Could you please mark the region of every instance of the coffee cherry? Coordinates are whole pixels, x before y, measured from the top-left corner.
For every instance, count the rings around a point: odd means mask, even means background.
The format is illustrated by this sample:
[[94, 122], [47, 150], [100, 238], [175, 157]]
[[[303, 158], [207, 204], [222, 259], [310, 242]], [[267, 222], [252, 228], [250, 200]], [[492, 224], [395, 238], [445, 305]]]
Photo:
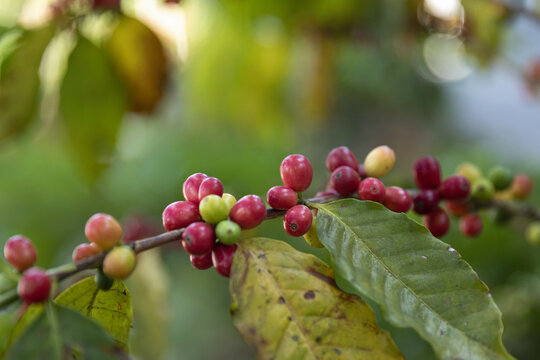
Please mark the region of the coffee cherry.
[[199, 199], [199, 189], [201, 184], [208, 176], [202, 173], [197, 173], [192, 175], [187, 178], [183, 185], [183, 195], [186, 201], [190, 201], [196, 205], [198, 205], [201, 199]]
[[283, 224], [285, 230], [289, 235], [297, 237], [306, 234], [311, 226], [313, 217], [311, 210], [307, 206], [303, 205], [296, 205], [287, 211], [284, 217]]
[[331, 150], [326, 159], [326, 166], [330, 172], [332, 172], [339, 167], [344, 166], [348, 166], [352, 168], [358, 172], [359, 170], [359, 165], [357, 160], [355, 156], [349, 148], [345, 146], [341, 146]]
[[448, 200], [462, 200], [466, 199], [469, 195], [471, 190], [471, 186], [468, 179], [460, 175], [453, 175], [444, 180], [441, 184], [439, 190], [439, 194], [441, 198]]
[[103, 262], [103, 270], [104, 274], [111, 278], [116, 279], [124, 279], [128, 277], [133, 271], [135, 267], [136, 258], [133, 250], [128, 246], [119, 246], [112, 249], [106, 256]]
[[103, 250], [107, 250], [119, 243], [122, 237], [122, 228], [116, 219], [110, 215], [101, 213], [97, 213], [90, 217], [85, 226], [85, 234], [89, 241], [96, 244], [98, 246]]
[[426, 189], [420, 191], [413, 199], [414, 209], [415, 213], [423, 215], [428, 214], [434, 211], [438, 208], [439, 198], [439, 193], [435, 190]]
[[457, 201], [446, 201], [445, 205], [449, 213], [456, 217], [460, 217], [466, 215], [469, 211], [468, 205], [465, 203]]
[[94, 277], [94, 281], [98, 288], [103, 291], [107, 291], [112, 287], [114, 283], [114, 279], [109, 278], [103, 271], [102, 267], [99, 267], [96, 272], [95, 276]]
[[225, 277], [230, 277], [230, 271], [237, 245], [228, 245], [221, 243], [216, 243], [212, 252], [212, 262], [214, 267], [219, 274]]
[[235, 244], [240, 238], [241, 234], [241, 230], [240, 226], [236, 223], [228, 220], [224, 220], [219, 223], [216, 227], [216, 234], [218, 238], [222, 243], [230, 245]]
[[190, 255], [190, 261], [193, 266], [197, 269], [201, 270], [205, 270], [213, 266], [212, 259], [212, 252], [211, 252], [201, 255]]
[[121, 0], [91, 0], [93, 9], [99, 9], [103, 10], [114, 9], [119, 9], [120, 7]]
[[123, 235], [122, 242], [126, 244], [145, 238], [155, 236], [161, 233], [161, 229], [156, 223], [152, 217], [145, 216], [140, 214], [135, 214], [129, 216], [122, 221]]
[[359, 168], [358, 172], [360, 179], [364, 179], [368, 177], [366, 173], [364, 164], [359, 164]]
[[312, 180], [313, 172], [311, 164], [305, 156], [297, 154], [287, 156], [282, 162], [280, 168], [281, 179], [282, 179], [284, 185], [292, 189], [297, 192], [301, 192], [307, 189], [310, 185]]
[[93, 256], [98, 254], [102, 252], [102, 251], [96, 244], [92, 243], [82, 243], [84, 244], [80, 244], [73, 250], [72, 255], [73, 262], [77, 262], [82, 260]]
[[48, 299], [51, 287], [51, 280], [44, 270], [40, 268], [35, 267], [27, 269], [19, 280], [17, 287], [17, 292], [20, 298], [29, 304], [42, 302]]
[[293, 190], [287, 187], [283, 186], [274, 186], [268, 190], [267, 195], [267, 202], [269, 206], [275, 209], [279, 209], [284, 210], [288, 209], [296, 205], [298, 201], [298, 197], [297, 193]]
[[395, 153], [390, 147], [386, 146], [379, 146], [370, 151], [366, 157], [364, 161], [364, 169], [367, 176], [379, 178], [385, 175], [393, 168], [395, 161]]
[[481, 233], [483, 228], [483, 224], [481, 219], [476, 213], [472, 213], [465, 216], [460, 219], [460, 231], [466, 236], [470, 237], [474, 237]]
[[377, 202], [384, 203], [385, 195], [386, 190], [383, 182], [375, 178], [370, 177], [363, 180], [359, 183], [357, 191], [358, 195], [361, 200], [368, 200]]
[[540, 222], [536, 221], [529, 224], [526, 229], [525, 234], [526, 238], [528, 242], [534, 245], [540, 245]]
[[399, 187], [393, 186], [391, 187], [387, 187], [385, 193], [385, 198], [384, 205], [390, 210], [396, 212], [401, 212], [405, 213], [411, 208], [412, 204], [412, 200], [408, 192]]
[[346, 166], [341, 166], [334, 170], [331, 176], [331, 180], [333, 188], [341, 195], [348, 195], [352, 193], [357, 190], [359, 183], [359, 176], [357, 172], [353, 168]]
[[214, 177], [210, 177], [203, 180], [200, 185], [199, 189], [198, 196], [199, 201], [201, 201], [208, 195], [214, 194], [221, 197], [223, 194], [223, 186], [220, 180]]
[[469, 162], [466, 162], [459, 165], [456, 170], [456, 174], [463, 176], [468, 179], [471, 184], [475, 183], [477, 180], [481, 179], [483, 175], [482, 174], [481, 170], [475, 165]]
[[331, 196], [335, 196], [339, 195], [338, 192], [332, 189], [330, 190], [323, 191], [321, 192], [317, 192], [315, 196], [317, 198]]
[[525, 199], [531, 194], [533, 184], [529, 176], [525, 174], [516, 174], [514, 178], [510, 188], [510, 192], [514, 198], [519, 199]]
[[488, 179], [493, 183], [495, 190], [503, 190], [507, 188], [511, 185], [513, 178], [511, 171], [501, 166], [497, 166], [493, 168], [488, 172]]
[[4, 247], [4, 256], [9, 263], [16, 269], [21, 272], [33, 266], [37, 259], [37, 254], [34, 246], [29, 239], [21, 235], [14, 235], [8, 239]]
[[199, 213], [203, 220], [211, 224], [215, 224], [222, 220], [226, 219], [229, 214], [228, 207], [224, 199], [217, 195], [208, 195], [200, 202], [199, 207]]
[[226, 204], [229, 212], [231, 212], [230, 211], [236, 202], [236, 198], [232, 195], [228, 193], [224, 193], [222, 196], [222, 197]]
[[243, 229], [250, 229], [259, 225], [266, 217], [266, 208], [264, 203], [261, 198], [255, 195], [248, 195], [241, 198], [233, 207], [230, 212], [230, 219], [238, 224]]
[[438, 162], [434, 157], [430, 156], [418, 159], [413, 167], [413, 173], [415, 181], [417, 185], [420, 189], [437, 189], [441, 182], [441, 173], [440, 166]]
[[215, 235], [214, 230], [212, 226], [204, 222], [196, 222], [189, 225], [184, 231], [182, 235], [182, 244], [187, 253], [194, 255], [201, 255], [206, 253], [211, 252], [215, 241]]
[[438, 208], [433, 212], [423, 217], [423, 224], [431, 231], [432, 235], [439, 238], [446, 234], [449, 229], [450, 224], [450, 220], [446, 212], [442, 208]]
[[487, 178], [481, 178], [474, 182], [471, 191], [471, 197], [477, 200], [482, 202], [491, 200], [495, 192], [493, 185]]
[[306, 234], [303, 235], [306, 242], [310, 245], [315, 248], [323, 248], [324, 246], [321, 242], [318, 236], [316, 224], [316, 221], [313, 221], [311, 226]]
[[170, 231], [183, 228], [194, 222], [202, 220], [199, 213], [199, 207], [193, 203], [188, 201], [178, 201], [170, 204], [166, 207], [162, 215], [162, 219], [164, 228], [168, 231]]

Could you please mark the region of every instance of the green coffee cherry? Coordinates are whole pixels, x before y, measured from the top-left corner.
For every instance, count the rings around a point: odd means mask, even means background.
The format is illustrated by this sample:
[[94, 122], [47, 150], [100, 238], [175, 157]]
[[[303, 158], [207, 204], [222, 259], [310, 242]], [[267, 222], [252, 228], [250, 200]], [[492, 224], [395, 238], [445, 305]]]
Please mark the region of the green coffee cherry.
[[511, 185], [513, 178], [512, 173], [507, 169], [501, 166], [496, 166], [491, 169], [488, 173], [488, 179], [493, 183], [495, 190], [503, 190], [507, 188]]
[[225, 244], [230, 245], [235, 244], [239, 239], [241, 235], [241, 230], [240, 226], [236, 223], [232, 221], [226, 220], [222, 220], [224, 221], [219, 222], [215, 230], [216, 235], [221, 242]]
[[456, 174], [461, 175], [468, 179], [471, 183], [471, 184], [482, 178], [482, 173], [480, 169], [475, 165], [469, 162], [464, 162], [458, 166], [456, 170]]
[[526, 229], [525, 235], [528, 242], [534, 245], [540, 245], [540, 222], [536, 222], [530, 223]]
[[306, 234], [303, 235], [304, 238], [306, 242], [310, 245], [315, 248], [323, 248], [324, 246], [321, 242], [318, 236], [316, 224], [316, 221], [313, 221], [311, 226]]
[[491, 181], [485, 178], [482, 178], [473, 183], [471, 193], [471, 197], [476, 200], [481, 201], [488, 201], [492, 199], [495, 192], [494, 186]]
[[110, 278], [106, 275], [104, 273], [102, 267], [99, 267], [94, 277], [94, 279], [95, 283], [100, 290], [106, 291], [110, 289], [114, 283], [114, 280]]
[[221, 197], [217, 195], [207, 195], [200, 203], [199, 206], [199, 213], [203, 220], [210, 224], [216, 224], [221, 221], [227, 218], [230, 210], [225, 200]]
[[237, 200], [236, 199], [232, 194], [227, 193], [223, 193], [222, 197], [223, 199], [227, 205], [229, 211], [230, 211], [232, 207], [233, 207]]
[[125, 279], [131, 274], [135, 267], [136, 258], [133, 250], [128, 246], [119, 246], [112, 249], [106, 256], [103, 262], [103, 271], [105, 275], [114, 279]]

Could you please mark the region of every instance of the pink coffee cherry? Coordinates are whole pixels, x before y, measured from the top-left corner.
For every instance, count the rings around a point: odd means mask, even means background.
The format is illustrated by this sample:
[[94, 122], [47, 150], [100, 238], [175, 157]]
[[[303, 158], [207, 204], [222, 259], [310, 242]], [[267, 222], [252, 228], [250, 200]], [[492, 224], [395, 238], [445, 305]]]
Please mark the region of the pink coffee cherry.
[[4, 256], [9, 263], [16, 269], [21, 272], [33, 266], [37, 259], [37, 255], [35, 247], [29, 239], [21, 235], [14, 235], [8, 239], [4, 247]]
[[298, 197], [297, 193], [293, 190], [287, 187], [283, 186], [274, 186], [268, 190], [267, 195], [267, 202], [269, 206], [275, 209], [279, 209], [284, 210], [288, 209], [296, 205], [298, 201]]
[[411, 208], [412, 204], [412, 200], [408, 192], [399, 187], [393, 186], [391, 187], [387, 187], [385, 193], [385, 200], [384, 205], [390, 210], [396, 212], [401, 212], [405, 213]]
[[205, 270], [213, 266], [212, 257], [212, 252], [209, 252], [202, 255], [190, 255], [190, 261], [193, 266], [197, 269], [201, 270]]
[[316, 193], [315, 198], [325, 197], [330, 196], [337, 196], [339, 195], [338, 192], [332, 189], [328, 190], [327, 190], [319, 192]]
[[444, 180], [441, 184], [439, 190], [440, 197], [447, 200], [462, 200], [466, 199], [469, 195], [471, 190], [471, 185], [468, 179], [460, 175], [453, 175]]
[[433, 212], [423, 217], [423, 224], [429, 229], [433, 236], [439, 238], [445, 235], [449, 229], [450, 224], [450, 220], [446, 212], [442, 208], [438, 208]]
[[283, 183], [286, 186], [297, 192], [302, 192], [309, 188], [313, 176], [313, 172], [311, 164], [305, 156], [298, 154], [287, 156], [282, 162], [280, 168], [280, 172]]
[[466, 236], [470, 237], [474, 237], [478, 235], [482, 232], [483, 228], [483, 224], [481, 219], [478, 215], [474, 213], [469, 214], [464, 216], [460, 219], [460, 231]]
[[26, 270], [22, 275], [18, 282], [17, 291], [19, 297], [29, 304], [42, 302], [48, 299], [51, 287], [51, 280], [44, 270], [40, 268], [34, 267]]
[[439, 198], [440, 200], [437, 190], [426, 189], [424, 190], [420, 190], [417, 195], [415, 195], [413, 199], [414, 209], [415, 213], [423, 215], [428, 214], [434, 211], [438, 208]]
[[122, 227], [116, 219], [110, 215], [102, 213], [97, 213], [90, 217], [85, 226], [85, 234], [89, 241], [95, 244], [103, 250], [107, 250], [119, 243], [122, 237]]
[[202, 255], [211, 252], [215, 241], [215, 237], [214, 228], [210, 225], [204, 222], [196, 222], [189, 225], [184, 231], [182, 235], [182, 244], [187, 253], [193, 255]]
[[385, 197], [385, 192], [386, 190], [383, 182], [376, 178], [367, 178], [362, 180], [358, 186], [358, 195], [361, 200], [368, 200], [377, 202], [384, 203]]
[[234, 258], [234, 255], [237, 249], [237, 244], [229, 245], [217, 242], [212, 251], [212, 259], [213, 265], [217, 272], [221, 275], [228, 278], [230, 275], [231, 266]]
[[435, 158], [429, 156], [420, 159], [414, 164], [413, 168], [413, 172], [416, 183], [420, 189], [434, 189], [438, 188], [441, 182], [441, 173], [440, 166], [438, 162]]
[[266, 217], [266, 207], [261, 198], [255, 195], [247, 195], [238, 200], [231, 209], [229, 216], [231, 220], [237, 223], [243, 229], [250, 229], [259, 225]]
[[529, 196], [532, 191], [533, 184], [531, 179], [528, 175], [524, 174], [516, 174], [510, 187], [510, 191], [511, 195], [517, 199], [525, 200]]
[[196, 205], [198, 205], [200, 201], [199, 196], [199, 189], [202, 181], [209, 177], [205, 174], [201, 173], [195, 173], [187, 178], [183, 185], [183, 195], [186, 201], [192, 202]]
[[341, 166], [349, 166], [359, 173], [359, 166], [358, 161], [352, 151], [348, 147], [344, 146], [340, 146], [331, 150], [326, 159], [326, 166], [331, 173], [336, 169]]
[[334, 170], [331, 177], [332, 186], [339, 194], [344, 195], [348, 195], [356, 191], [360, 181], [358, 173], [352, 168], [348, 166], [341, 166]]
[[100, 248], [94, 243], [82, 243], [84, 244], [79, 244], [74, 250], [72, 254], [72, 258], [74, 262], [77, 262], [82, 260], [96, 255], [102, 252], [101, 248]]
[[170, 204], [166, 207], [163, 213], [162, 218], [164, 228], [168, 231], [170, 231], [183, 228], [194, 222], [201, 220], [199, 212], [199, 207], [192, 202], [184, 201], [178, 201]]
[[296, 205], [288, 210], [284, 216], [283, 225], [285, 230], [289, 235], [297, 237], [302, 236], [307, 233], [312, 224], [312, 220], [313, 216], [310, 210], [307, 206], [303, 205]]
[[211, 194], [216, 195], [220, 197], [223, 195], [223, 186], [220, 180], [214, 177], [210, 177], [203, 180], [200, 185], [198, 193], [198, 198], [201, 202], [206, 196]]

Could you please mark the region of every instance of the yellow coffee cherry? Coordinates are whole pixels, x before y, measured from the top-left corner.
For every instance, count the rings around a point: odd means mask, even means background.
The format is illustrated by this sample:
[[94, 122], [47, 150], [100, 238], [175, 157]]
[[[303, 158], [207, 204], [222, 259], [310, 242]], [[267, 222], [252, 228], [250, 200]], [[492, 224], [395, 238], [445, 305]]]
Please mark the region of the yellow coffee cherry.
[[235, 197], [231, 194], [227, 193], [223, 193], [222, 198], [225, 202], [227, 206], [229, 212], [236, 202], [237, 201]]
[[103, 262], [103, 270], [104, 274], [111, 278], [116, 279], [125, 279], [131, 274], [135, 267], [136, 258], [133, 250], [128, 246], [119, 246], [112, 249], [106, 256]]
[[364, 168], [366, 173], [368, 177], [374, 177], [378, 178], [383, 176], [387, 174], [393, 167], [395, 163], [395, 153], [389, 146], [383, 145], [375, 148], [369, 152], [364, 161]]
[[469, 162], [464, 162], [459, 165], [456, 169], [456, 174], [463, 176], [468, 179], [471, 183], [472, 184], [483, 177], [483, 175], [480, 169], [475, 165]]
[[540, 222], [534, 222], [530, 224], [529, 224], [527, 228], [526, 229], [525, 235], [528, 242], [534, 245], [540, 245]]
[[323, 248], [324, 246], [321, 242], [318, 236], [316, 225], [316, 221], [313, 221], [312, 224], [307, 233], [303, 235], [304, 238], [308, 244], [315, 248]]

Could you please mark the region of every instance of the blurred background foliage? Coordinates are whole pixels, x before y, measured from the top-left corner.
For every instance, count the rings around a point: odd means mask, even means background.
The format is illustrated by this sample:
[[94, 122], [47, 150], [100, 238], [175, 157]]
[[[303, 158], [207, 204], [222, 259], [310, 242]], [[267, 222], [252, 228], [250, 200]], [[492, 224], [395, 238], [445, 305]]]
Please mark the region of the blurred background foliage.
[[[227, 191], [239, 197], [250, 192], [263, 196], [268, 188], [280, 183], [278, 168], [282, 158], [291, 152], [307, 154], [315, 168], [315, 178], [310, 195], [324, 188], [329, 176], [324, 169], [324, 157], [333, 146], [348, 145], [361, 160], [369, 149], [384, 142], [397, 150], [398, 166], [384, 182], [411, 187], [410, 167], [416, 158], [429, 154], [439, 157], [447, 176], [463, 160], [473, 161], [485, 170], [498, 163], [531, 175], [540, 183], [540, 106], [538, 102], [540, 70], [540, 2], [484, 0], [414, 0], [402, 1], [316, 0], [312, 1], [204, 0], [169, 1], [149, 0], [13, 0], [0, 3], [0, 244], [16, 232], [29, 236], [37, 244], [40, 266], [47, 267], [69, 261], [73, 247], [84, 240], [83, 225], [93, 212], [106, 212], [124, 220], [127, 241], [160, 232], [160, 213], [168, 203], [181, 199], [181, 182], [194, 171], [220, 177]], [[250, 359], [254, 355], [231, 324], [228, 309], [228, 283], [212, 271], [195, 271], [179, 244], [140, 255], [138, 269], [127, 285], [132, 290], [135, 315], [131, 349], [136, 359]], [[472, 240], [462, 237], [455, 228], [443, 239], [457, 249], [487, 283], [502, 310], [505, 327], [504, 340], [510, 352], [520, 359], [535, 359], [540, 350], [540, 250], [527, 244], [522, 236], [523, 224], [516, 220], [502, 227], [486, 220], [483, 235]], [[432, 350], [411, 330], [394, 328], [380, 319], [408, 359], [432, 359]], [[293, 246], [329, 260], [325, 250], [312, 250], [300, 240], [286, 237], [278, 220], [269, 221], [246, 236], [257, 234], [289, 241]], [[531, 202], [540, 205], [540, 192], [535, 189]]]

